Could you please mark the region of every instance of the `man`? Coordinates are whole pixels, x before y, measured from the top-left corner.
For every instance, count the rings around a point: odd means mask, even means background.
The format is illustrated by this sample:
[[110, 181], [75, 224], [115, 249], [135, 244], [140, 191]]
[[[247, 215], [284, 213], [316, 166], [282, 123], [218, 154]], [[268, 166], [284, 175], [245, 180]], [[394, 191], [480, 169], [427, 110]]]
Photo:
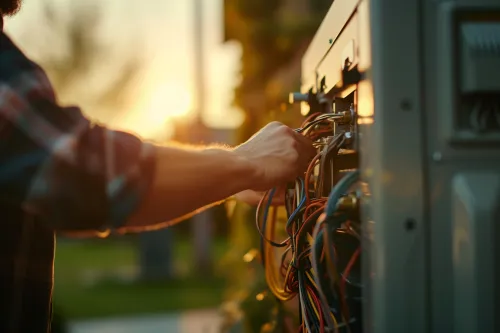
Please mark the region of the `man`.
[[15, 14], [20, 6], [20, 0], [0, 0], [0, 208], [2, 229], [0, 233], [0, 333], [38, 333], [50, 331], [51, 303], [53, 273], [54, 231], [72, 234], [92, 234], [146, 230], [163, 227], [194, 211], [237, 193], [248, 200], [256, 199], [256, 192], [283, 184], [300, 174], [314, 154], [312, 143], [289, 128], [277, 123], [269, 124], [245, 143], [233, 149], [209, 148], [191, 150], [146, 143], [129, 134], [112, 130], [90, 123], [77, 108], [63, 108], [58, 105], [51, 86], [43, 71], [20, 51], [3, 32], [3, 16]]

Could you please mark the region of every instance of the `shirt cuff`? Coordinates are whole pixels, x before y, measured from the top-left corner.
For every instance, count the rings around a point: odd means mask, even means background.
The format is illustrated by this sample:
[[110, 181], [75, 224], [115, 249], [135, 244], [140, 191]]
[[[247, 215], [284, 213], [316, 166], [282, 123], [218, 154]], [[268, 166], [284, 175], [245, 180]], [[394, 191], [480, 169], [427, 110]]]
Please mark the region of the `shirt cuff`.
[[109, 210], [110, 218], [108, 230], [112, 231], [123, 226], [134, 212], [139, 208], [147, 196], [152, 184], [156, 170], [156, 153], [157, 149], [154, 145], [147, 143], [142, 143], [139, 158], [134, 168], [130, 170], [125, 174], [115, 177], [109, 181], [107, 190], [110, 203]]

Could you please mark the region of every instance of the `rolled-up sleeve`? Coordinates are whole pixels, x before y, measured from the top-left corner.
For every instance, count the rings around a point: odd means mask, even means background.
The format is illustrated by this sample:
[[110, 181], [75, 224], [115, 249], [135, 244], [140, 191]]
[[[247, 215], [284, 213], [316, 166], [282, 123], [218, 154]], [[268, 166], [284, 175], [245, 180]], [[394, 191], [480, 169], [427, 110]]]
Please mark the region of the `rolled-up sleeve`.
[[39, 216], [54, 229], [63, 231], [104, 230], [110, 228], [119, 228], [138, 207], [148, 191], [154, 175], [156, 161], [155, 147], [128, 133], [111, 130], [88, 120], [78, 108], [63, 108], [58, 105], [48, 80], [42, 71], [35, 67], [6, 82], [0, 82], [0, 200], [10, 203]]

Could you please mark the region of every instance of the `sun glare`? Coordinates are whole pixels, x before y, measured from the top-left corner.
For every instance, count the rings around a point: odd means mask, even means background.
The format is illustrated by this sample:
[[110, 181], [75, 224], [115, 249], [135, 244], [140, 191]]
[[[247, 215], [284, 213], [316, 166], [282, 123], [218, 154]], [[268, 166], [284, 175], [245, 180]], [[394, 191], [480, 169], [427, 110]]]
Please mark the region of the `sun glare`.
[[150, 94], [146, 94], [146, 98], [145, 107], [143, 111], [145, 116], [153, 122], [155, 123], [162, 122], [170, 118], [176, 118], [186, 116], [190, 111], [192, 107], [192, 100], [191, 95], [185, 87], [171, 83], [167, 83], [158, 86], [152, 89]]

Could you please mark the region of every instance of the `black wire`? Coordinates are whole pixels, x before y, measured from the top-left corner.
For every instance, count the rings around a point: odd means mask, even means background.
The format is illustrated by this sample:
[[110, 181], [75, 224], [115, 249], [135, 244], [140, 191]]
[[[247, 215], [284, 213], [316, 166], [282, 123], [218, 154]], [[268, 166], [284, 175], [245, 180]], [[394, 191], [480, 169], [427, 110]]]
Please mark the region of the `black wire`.
[[344, 137], [345, 133], [343, 132], [336, 135], [329, 141], [327, 146], [323, 150], [322, 155], [322, 159], [320, 163], [318, 186], [316, 190], [317, 191], [316, 196], [321, 198], [324, 187], [324, 175], [326, 171], [325, 168], [327, 162], [330, 162], [330, 171], [334, 171], [331, 176], [333, 177], [337, 174], [338, 170], [335, 170], [335, 164], [334, 161], [337, 156], [340, 149], [345, 141]]
[[311, 319], [312, 314], [314, 314], [314, 308], [309, 299], [307, 296], [307, 290], [305, 285], [305, 281], [307, 281], [307, 277], [305, 276], [305, 272], [300, 272], [298, 273], [299, 277], [299, 292], [301, 296], [304, 301], [303, 303], [307, 313], [305, 314], [304, 319], [305, 320], [308, 327], [310, 328], [314, 327], [316, 332], [319, 332], [319, 327], [318, 323]]

